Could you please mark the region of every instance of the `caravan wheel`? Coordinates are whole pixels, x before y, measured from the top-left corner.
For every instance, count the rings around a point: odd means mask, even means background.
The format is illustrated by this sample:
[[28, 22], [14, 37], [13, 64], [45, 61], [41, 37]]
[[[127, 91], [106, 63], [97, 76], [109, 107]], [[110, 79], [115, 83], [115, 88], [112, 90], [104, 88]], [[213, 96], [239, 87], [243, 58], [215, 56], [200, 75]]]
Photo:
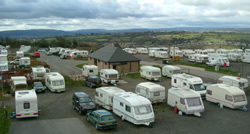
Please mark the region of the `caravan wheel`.
[[121, 117], [122, 121], [124, 121], [124, 116], [122, 114]]
[[153, 123], [150, 123], [149, 126], [151, 128], [153, 128]]
[[79, 109], [78, 112], [81, 116], [82, 115], [82, 111], [80, 107]]
[[97, 131], [98, 129], [98, 124], [96, 122], [95, 127]]

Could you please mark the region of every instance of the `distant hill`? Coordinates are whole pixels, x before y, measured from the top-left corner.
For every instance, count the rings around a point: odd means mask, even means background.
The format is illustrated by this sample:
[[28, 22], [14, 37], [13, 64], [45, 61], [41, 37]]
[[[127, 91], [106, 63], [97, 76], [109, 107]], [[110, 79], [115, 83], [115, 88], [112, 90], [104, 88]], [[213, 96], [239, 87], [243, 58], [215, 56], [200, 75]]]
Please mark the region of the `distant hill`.
[[206, 28], [194, 27], [179, 27], [175, 28], [169, 28], [149, 29], [145, 28], [137, 29], [126, 29], [116, 30], [96, 29], [88, 29], [72, 31], [55, 30], [49, 29], [44, 29], [24, 30], [20, 30], [4, 31], [0, 32], [0, 37], [19, 38], [37, 38], [46, 37], [65, 36], [70, 36], [80, 34], [85, 35], [89, 34], [93, 34], [118, 33], [140, 32], [153, 31], [220, 31], [243, 32], [250, 32], [250, 28], [242, 28], [222, 29]]

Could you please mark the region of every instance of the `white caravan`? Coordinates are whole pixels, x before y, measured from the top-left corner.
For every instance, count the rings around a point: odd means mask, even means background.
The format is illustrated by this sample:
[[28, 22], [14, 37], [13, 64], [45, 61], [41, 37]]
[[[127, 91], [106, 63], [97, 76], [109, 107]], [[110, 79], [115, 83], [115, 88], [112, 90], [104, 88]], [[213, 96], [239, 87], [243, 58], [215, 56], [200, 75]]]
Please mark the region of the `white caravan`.
[[19, 63], [20, 68], [21, 67], [25, 67], [30, 66], [30, 57], [24, 57], [20, 58]]
[[220, 56], [224, 56], [227, 57], [228, 51], [229, 50], [223, 49], [218, 49], [217, 48], [216, 53], [222, 55]]
[[205, 98], [206, 92], [206, 88], [203, 83], [202, 79], [199, 77], [194, 76], [186, 74], [176, 74], [172, 76], [171, 83], [172, 87], [187, 89], [191, 89], [197, 92], [201, 95], [202, 98]]
[[206, 50], [208, 54], [215, 53], [215, 49], [204, 49]]
[[49, 49], [49, 53], [53, 54], [58, 53], [59, 53], [60, 49], [59, 51], [59, 48], [50, 47]]
[[198, 54], [194, 56], [197, 56], [195, 57], [196, 61], [194, 62], [201, 63], [207, 63], [208, 62], [208, 58], [209, 56], [208, 55]]
[[175, 110], [176, 114], [178, 112], [181, 116], [183, 113], [188, 115], [191, 115], [189, 114], [201, 117], [201, 113], [203, 113], [205, 109], [203, 103], [202, 98], [201, 100], [200, 94], [194, 91], [189, 89], [175, 88], [173, 87], [168, 90], [168, 97], [167, 101], [168, 105], [174, 108], [175, 108], [176, 112]]
[[56, 72], [49, 72], [51, 73], [46, 73], [45, 76], [45, 84], [51, 92], [61, 92], [65, 91], [65, 82], [64, 78], [60, 73]]
[[35, 90], [24, 90], [22, 91], [16, 91], [15, 100], [16, 117], [17, 118], [21, 118], [34, 117], [38, 117], [39, 113], [38, 112], [38, 103], [37, 96]]
[[136, 47], [136, 51], [141, 54], [147, 54], [148, 53], [148, 49], [146, 48], [138, 47], [137, 49]]
[[0, 61], [8, 61], [7, 56], [6, 54], [0, 54]]
[[171, 79], [172, 75], [176, 74], [180, 74], [181, 72], [181, 68], [176, 66], [170, 65], [164, 65], [166, 66], [162, 67], [162, 74], [163, 76], [170, 77]]
[[221, 83], [232, 86], [237, 87], [243, 90], [248, 87], [248, 81], [247, 79], [233, 76], [223, 76], [219, 78], [217, 82], [220, 83]]
[[149, 57], [155, 57], [156, 50], [150, 50], [149, 53]]
[[32, 67], [32, 79], [35, 80], [43, 80], [46, 73], [46, 69], [43, 67]]
[[7, 55], [8, 55], [8, 50], [4, 49], [2, 50], [0, 50], [0, 54]]
[[191, 54], [190, 56], [189, 54], [188, 61], [191, 62], [195, 62], [197, 57], [197, 55], [200, 55], [198, 54]]
[[227, 57], [223, 57], [217, 54], [210, 54], [208, 60], [208, 62], [206, 64], [210, 66], [216, 66], [214, 65], [224, 66], [225, 63], [227, 65], [225, 66], [230, 66], [230, 63]]
[[158, 103], [165, 102], [166, 97], [165, 96], [166, 92], [165, 91], [165, 87], [161, 86], [161, 85], [150, 82], [144, 82], [140, 83], [136, 86], [135, 93], [140, 95], [148, 99], [152, 102], [152, 104]]
[[113, 102], [113, 112], [120, 117], [121, 117], [122, 120], [126, 120], [134, 124], [138, 125], [142, 125], [151, 126], [155, 119], [154, 114], [153, 108], [150, 101], [146, 98], [144, 97], [131, 92], [126, 92], [122, 93], [119, 93], [114, 95]]
[[85, 77], [93, 76], [97, 76], [98, 74], [98, 67], [95, 65], [83, 65], [82, 71], [82, 75]]
[[22, 51], [16, 51], [16, 57], [20, 57], [18, 58], [24, 57], [24, 52]]
[[245, 50], [244, 54], [249, 55], [250, 55], [250, 49], [245, 49]]
[[241, 54], [235, 53], [228, 53], [228, 59], [231, 61], [240, 61], [242, 57]]
[[188, 49], [186, 50], [182, 50], [184, 56], [189, 57], [189, 56], [194, 54], [196, 53], [192, 50]]
[[60, 49], [59, 53], [60, 55], [65, 53], [66, 50], [71, 50], [68, 48], [64, 48]]
[[156, 67], [150, 66], [141, 66], [140, 69], [140, 73], [141, 77], [149, 80], [160, 81], [161, 79], [161, 69]]
[[200, 49], [196, 49], [193, 51], [197, 54], [200, 54], [200, 51], [203, 51]]
[[241, 49], [232, 49], [234, 53], [242, 55], [240, 54], [243, 54], [243, 50]]
[[70, 56], [72, 52], [76, 51], [80, 51], [77, 49], [69, 49], [64, 51], [66, 52], [64, 54], [69, 57]]
[[96, 88], [95, 97], [95, 103], [99, 105], [108, 110], [112, 110], [113, 102], [113, 98], [115, 94], [125, 92], [124, 90], [117, 87], [99, 87], [101, 88]]
[[207, 88], [206, 99], [211, 102], [218, 103], [221, 108], [224, 106], [234, 109], [245, 109], [247, 104], [247, 99], [245, 93], [245, 92], [240, 89], [236, 87], [231, 86], [223, 84], [210, 84], [212, 85], [208, 85]]
[[10, 80], [11, 89], [11, 93], [14, 97], [15, 93], [15, 91], [26, 90], [28, 89], [28, 86], [26, 77], [22, 76], [12, 76]]
[[72, 58], [79, 58], [88, 57], [88, 51], [72, 51], [74, 52], [70, 53], [69, 57]]
[[103, 83], [117, 84], [115, 83], [119, 82], [119, 74], [117, 70], [113, 69], [102, 69], [100, 72], [100, 76]]
[[245, 63], [250, 63], [250, 54], [243, 54], [241, 61]]
[[8, 61], [0, 61], [0, 70], [1, 72], [6, 71], [8, 71]]
[[168, 52], [166, 51], [155, 51], [155, 57], [158, 58], [169, 58]]
[[175, 56], [176, 58], [176, 56], [183, 57], [183, 52], [179, 50], [172, 50], [171, 52], [170, 50], [170, 55], [171, 57]]
[[124, 48], [123, 50], [128, 53], [131, 54], [136, 54], [137, 52], [135, 48]]
[[202, 55], [207, 55], [208, 54], [207, 50], [200, 50], [198, 53]]

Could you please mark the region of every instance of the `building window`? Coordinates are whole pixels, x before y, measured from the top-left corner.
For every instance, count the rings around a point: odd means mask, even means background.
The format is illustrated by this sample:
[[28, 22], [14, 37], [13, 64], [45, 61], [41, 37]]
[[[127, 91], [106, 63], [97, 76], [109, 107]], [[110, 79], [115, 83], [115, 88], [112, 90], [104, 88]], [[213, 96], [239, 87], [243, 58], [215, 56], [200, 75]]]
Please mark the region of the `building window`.
[[126, 105], [125, 110], [130, 113], [131, 111], [131, 107]]
[[210, 95], [212, 95], [212, 91], [211, 90], [207, 90], [207, 94]]
[[25, 104], [24, 102], [24, 109], [29, 109], [30, 107], [30, 103], [26, 102]]
[[123, 107], [123, 103], [121, 102], [120, 101], [120, 106]]

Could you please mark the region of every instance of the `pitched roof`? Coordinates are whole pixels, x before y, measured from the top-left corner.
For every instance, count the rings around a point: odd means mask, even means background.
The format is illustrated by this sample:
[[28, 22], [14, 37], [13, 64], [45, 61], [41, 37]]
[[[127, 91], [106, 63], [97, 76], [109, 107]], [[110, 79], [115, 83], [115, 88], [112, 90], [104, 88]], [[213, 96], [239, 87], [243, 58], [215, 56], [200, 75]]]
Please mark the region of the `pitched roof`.
[[94, 52], [89, 55], [89, 57], [90, 57], [103, 61], [111, 63], [120, 62], [136, 61], [140, 61], [141, 60], [129, 54], [121, 49], [122, 48], [110, 46], [106, 46], [102, 48], [101, 48]]

